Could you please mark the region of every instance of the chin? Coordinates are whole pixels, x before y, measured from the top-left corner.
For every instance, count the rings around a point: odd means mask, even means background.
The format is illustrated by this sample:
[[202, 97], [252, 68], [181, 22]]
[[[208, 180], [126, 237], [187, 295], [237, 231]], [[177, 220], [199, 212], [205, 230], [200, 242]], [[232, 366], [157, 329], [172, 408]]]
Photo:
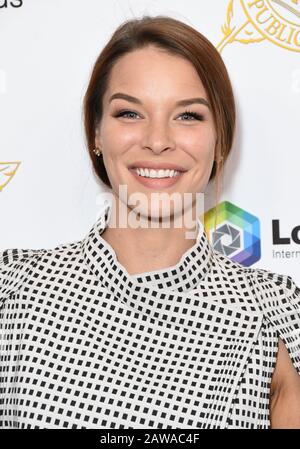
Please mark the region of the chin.
[[179, 219], [179, 225], [180, 227], [183, 221], [182, 216], [182, 207], [175, 207], [174, 204], [167, 202], [167, 205], [164, 201], [152, 202], [151, 205], [149, 200], [148, 205], [140, 205], [133, 208], [132, 213], [140, 217], [136, 219], [145, 222], [151, 221], [154, 224], [150, 227], [162, 227], [158, 225], [163, 222], [165, 230], [172, 225], [171, 224], [174, 220], [174, 218]]

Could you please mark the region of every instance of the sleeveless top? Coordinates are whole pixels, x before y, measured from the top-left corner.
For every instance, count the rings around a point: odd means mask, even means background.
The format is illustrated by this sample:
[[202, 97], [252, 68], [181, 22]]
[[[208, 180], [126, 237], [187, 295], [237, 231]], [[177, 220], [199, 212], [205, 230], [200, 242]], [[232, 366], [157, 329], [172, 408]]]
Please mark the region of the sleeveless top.
[[289, 276], [281, 275], [262, 269], [246, 268], [214, 250], [210, 244], [199, 218], [196, 244], [184, 253], [176, 265], [160, 270], [130, 275], [119, 262], [113, 249], [100, 235], [108, 224], [110, 206], [106, 206], [85, 239], [48, 249], [7, 249], [0, 253], [0, 428], [247, 428], [270, 429], [269, 404], [270, 384], [276, 361], [279, 336], [285, 343], [294, 366], [300, 375], [300, 290]]

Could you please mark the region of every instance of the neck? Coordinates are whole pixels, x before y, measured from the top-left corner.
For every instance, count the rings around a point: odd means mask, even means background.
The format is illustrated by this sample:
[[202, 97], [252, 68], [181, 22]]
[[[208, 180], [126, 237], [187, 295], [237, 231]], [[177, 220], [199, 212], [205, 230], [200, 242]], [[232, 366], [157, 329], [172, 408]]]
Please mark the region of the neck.
[[[169, 227], [162, 227], [163, 220], [151, 221], [151, 218], [138, 216], [129, 208], [124, 206], [127, 220], [124, 227], [124, 214], [121, 220], [120, 207], [112, 207], [110, 213], [109, 221], [101, 236], [112, 247], [116, 254], [118, 260], [125, 268], [127, 272], [131, 275], [167, 268], [176, 264], [180, 261], [182, 255], [196, 243], [198, 227], [197, 218], [194, 210], [192, 214], [194, 219], [188, 221], [188, 227], [185, 225], [187, 221], [183, 216], [181, 227], [174, 227], [174, 217], [170, 217], [168, 223]], [[130, 226], [133, 218], [135, 218], [135, 227]], [[134, 213], [135, 217], [131, 217]], [[140, 226], [136, 225], [140, 222]]]

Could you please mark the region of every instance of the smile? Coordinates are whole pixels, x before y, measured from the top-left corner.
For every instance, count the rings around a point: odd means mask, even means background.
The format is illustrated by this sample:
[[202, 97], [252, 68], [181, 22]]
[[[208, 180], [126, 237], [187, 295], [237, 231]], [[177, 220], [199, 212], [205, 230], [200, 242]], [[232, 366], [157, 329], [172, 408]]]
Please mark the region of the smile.
[[154, 170], [130, 168], [129, 170], [138, 182], [144, 186], [150, 188], [166, 188], [171, 187], [177, 183], [180, 180], [184, 173], [179, 171], [173, 170]]
[[139, 168], [133, 168], [133, 170], [135, 170], [139, 176], [141, 176], [149, 178], [166, 178], [173, 177], [179, 174], [179, 171], [172, 169], [163, 169], [155, 170], [157, 169]]

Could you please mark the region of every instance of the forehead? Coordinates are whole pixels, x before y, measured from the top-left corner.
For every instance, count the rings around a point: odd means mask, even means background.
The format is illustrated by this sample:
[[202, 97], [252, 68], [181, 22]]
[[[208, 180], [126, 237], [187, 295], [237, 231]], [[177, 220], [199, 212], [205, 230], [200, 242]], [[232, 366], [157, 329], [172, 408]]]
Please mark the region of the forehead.
[[182, 97], [186, 94], [201, 94], [205, 97], [205, 90], [201, 80], [193, 64], [188, 60], [178, 55], [170, 54], [165, 50], [151, 46], [141, 49], [135, 50], [122, 56], [114, 65], [111, 72], [107, 91], [107, 95], [111, 94], [117, 89], [130, 89], [129, 93], [140, 92], [140, 94], [158, 95], [158, 93], [168, 96], [168, 94]]

